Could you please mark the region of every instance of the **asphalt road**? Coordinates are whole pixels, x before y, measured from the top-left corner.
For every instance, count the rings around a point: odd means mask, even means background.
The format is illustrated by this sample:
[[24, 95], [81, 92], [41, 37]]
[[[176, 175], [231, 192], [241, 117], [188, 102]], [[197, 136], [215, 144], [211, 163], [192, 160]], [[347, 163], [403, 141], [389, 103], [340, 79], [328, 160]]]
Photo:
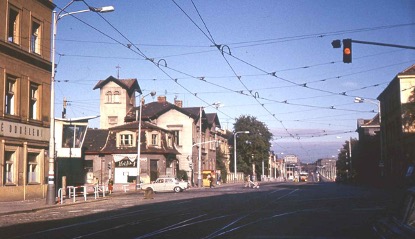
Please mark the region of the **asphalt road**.
[[373, 238], [369, 225], [393, 206], [396, 195], [387, 191], [330, 183], [309, 183], [263, 183], [259, 189], [245, 188], [240, 185], [230, 185], [209, 189], [194, 189], [180, 193], [157, 193], [154, 199], [143, 199], [143, 194], [132, 194], [110, 197], [106, 200], [62, 207], [56, 207], [32, 212], [0, 216], [0, 238], [157, 238]]

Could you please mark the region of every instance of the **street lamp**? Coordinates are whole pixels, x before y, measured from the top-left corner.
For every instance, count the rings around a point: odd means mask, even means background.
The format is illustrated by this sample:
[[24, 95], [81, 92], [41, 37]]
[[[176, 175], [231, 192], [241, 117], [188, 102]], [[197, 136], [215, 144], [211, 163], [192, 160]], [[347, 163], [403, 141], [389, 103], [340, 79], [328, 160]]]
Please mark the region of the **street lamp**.
[[381, 113], [380, 102], [378, 101], [374, 101], [367, 99], [366, 99], [359, 97], [355, 97], [355, 98], [354, 102], [357, 103], [361, 103], [368, 102], [374, 104], [378, 107], [379, 121], [380, 124], [381, 122]]
[[150, 93], [143, 96], [140, 95], [140, 101], [139, 99], [140, 104], [139, 111], [139, 115], [137, 116], [138, 126], [137, 146], [137, 167], [136, 186], [136, 191], [137, 189], [137, 183], [139, 186], [141, 182], [140, 179], [140, 166], [141, 148], [141, 129], [142, 119], [141, 121], [142, 113], [143, 101], [146, 96], [151, 95], [153, 98], [156, 94], [156, 92], [154, 91], [150, 92]]
[[234, 133], [234, 182], [236, 182], [237, 176], [237, 170], [236, 157], [237, 159], [236, 154], [236, 140], [237, 134], [244, 133], [244, 134], [248, 134], [251, 132], [249, 131], [239, 131]]
[[201, 165], [201, 154], [202, 136], [202, 111], [203, 109], [208, 107], [213, 106], [216, 108], [218, 108], [222, 105], [221, 104], [220, 102], [216, 102], [214, 103], [209, 105], [205, 107], [200, 107], [199, 118], [199, 145], [200, 143], [198, 150], [198, 187], [202, 187], [202, 182]]
[[51, 66], [51, 83], [50, 116], [51, 120], [50, 125], [49, 155], [49, 163], [48, 182], [47, 191], [46, 204], [55, 204], [55, 181], [54, 177], [55, 145], [55, 118], [54, 113], [55, 95], [55, 88], [54, 84], [55, 80], [55, 54], [56, 50], [55, 46], [56, 42], [57, 26], [58, 21], [62, 18], [66, 16], [91, 11], [101, 13], [110, 12], [114, 11], [114, 7], [110, 6], [99, 8], [89, 7], [89, 9], [72, 12], [67, 12], [63, 13], [72, 3], [80, 0], [71, 0], [65, 7], [61, 9], [59, 13], [53, 11], [52, 39]]

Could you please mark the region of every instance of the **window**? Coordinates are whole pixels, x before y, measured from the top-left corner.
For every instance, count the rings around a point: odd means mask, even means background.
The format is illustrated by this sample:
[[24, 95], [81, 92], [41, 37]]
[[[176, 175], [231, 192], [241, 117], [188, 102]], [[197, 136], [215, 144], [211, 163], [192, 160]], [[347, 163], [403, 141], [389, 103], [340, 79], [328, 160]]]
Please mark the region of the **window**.
[[179, 136], [179, 131], [177, 130], [175, 131], [173, 131], [174, 141], [176, 145], [180, 145]]
[[62, 147], [65, 148], [80, 148], [82, 145], [86, 129], [86, 126], [78, 125], [65, 125], [63, 126]]
[[111, 125], [117, 125], [118, 121], [118, 116], [108, 116], [108, 124]]
[[168, 147], [170, 148], [174, 146], [173, 145], [172, 136], [170, 135], [168, 135], [167, 138]]
[[15, 101], [16, 83], [16, 78], [9, 76], [7, 76], [6, 84], [5, 101], [5, 113], [10, 115], [14, 115], [15, 113]]
[[120, 137], [120, 146], [133, 146], [133, 135], [131, 134], [121, 134]]
[[158, 143], [158, 134], [154, 133], [151, 135], [151, 145], [156, 146], [160, 145]]
[[40, 54], [41, 52], [41, 26], [37, 21], [33, 21], [32, 23], [31, 34], [30, 42], [31, 52], [34, 53]]
[[14, 184], [15, 182], [15, 152], [13, 151], [5, 151], [5, 162], [3, 184], [7, 185], [8, 184]]
[[40, 172], [39, 167], [40, 169], [39, 162], [39, 153], [28, 153], [28, 157], [27, 174], [27, 183], [39, 183], [40, 181]]
[[120, 95], [121, 95], [119, 91], [115, 91], [113, 95], [113, 103], [120, 103]]
[[13, 8], [11, 8], [10, 7], [9, 12], [8, 21], [9, 19], [8, 26], [8, 41], [17, 44], [19, 44], [19, 11]]
[[109, 90], [106, 94], [106, 103], [112, 103], [112, 92], [110, 91]]
[[38, 85], [34, 84], [31, 84], [30, 86], [29, 109], [29, 118], [32, 119], [38, 119], [37, 115], [38, 113], [38, 104], [39, 106], [38, 99]]

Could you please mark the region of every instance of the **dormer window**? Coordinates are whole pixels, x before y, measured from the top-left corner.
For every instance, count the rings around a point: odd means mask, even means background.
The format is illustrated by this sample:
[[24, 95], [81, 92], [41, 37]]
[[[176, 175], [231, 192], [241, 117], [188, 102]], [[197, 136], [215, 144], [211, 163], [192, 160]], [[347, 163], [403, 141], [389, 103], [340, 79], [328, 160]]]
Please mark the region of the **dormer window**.
[[120, 146], [133, 146], [133, 135], [131, 134], [120, 134]]
[[158, 132], [154, 132], [152, 133], [151, 134], [151, 145], [154, 146], [160, 146], [160, 136]]

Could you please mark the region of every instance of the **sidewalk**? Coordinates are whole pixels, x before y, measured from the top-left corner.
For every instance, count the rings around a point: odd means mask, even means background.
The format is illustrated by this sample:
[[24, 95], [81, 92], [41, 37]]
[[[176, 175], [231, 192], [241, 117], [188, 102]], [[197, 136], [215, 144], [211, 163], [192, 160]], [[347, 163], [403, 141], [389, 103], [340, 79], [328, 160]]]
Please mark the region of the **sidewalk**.
[[[104, 200], [109, 200], [110, 198], [128, 195], [129, 194], [133, 194], [142, 195], [145, 193], [141, 190], [136, 191], [134, 190], [130, 190], [126, 191], [121, 187], [116, 190], [111, 194], [106, 193], [104, 198], [101, 193], [96, 200], [93, 193], [87, 195], [87, 200], [85, 201], [83, 196], [78, 195], [75, 202], [73, 202], [73, 198], [65, 198], [63, 204], [58, 203], [50, 205], [46, 204], [46, 198], [33, 199], [22, 201], [18, 201], [0, 202], [0, 216], [7, 215], [22, 213], [33, 212], [44, 209], [51, 208], [57, 208], [76, 204], [87, 203], [91, 203]], [[220, 187], [236, 185], [232, 183], [230, 184], [215, 185], [216, 187]], [[186, 190], [197, 190], [204, 189], [206, 188], [191, 187]]]
[[91, 203], [104, 200], [107, 200], [114, 197], [120, 196], [124, 196], [128, 194], [143, 194], [142, 190], [134, 191], [136, 190], [124, 191], [120, 190], [112, 193], [112, 194], [105, 193], [105, 198], [101, 193], [95, 200], [95, 195], [90, 193], [88, 194], [86, 199], [81, 195], [77, 195], [74, 203], [73, 197], [64, 199], [62, 204], [59, 202], [55, 204], [50, 205], [46, 204], [46, 198], [33, 199], [22, 201], [16, 201], [0, 202], [0, 216], [7, 215], [22, 213], [33, 212], [44, 209], [57, 207], [56, 208], [77, 204], [86, 203]]

